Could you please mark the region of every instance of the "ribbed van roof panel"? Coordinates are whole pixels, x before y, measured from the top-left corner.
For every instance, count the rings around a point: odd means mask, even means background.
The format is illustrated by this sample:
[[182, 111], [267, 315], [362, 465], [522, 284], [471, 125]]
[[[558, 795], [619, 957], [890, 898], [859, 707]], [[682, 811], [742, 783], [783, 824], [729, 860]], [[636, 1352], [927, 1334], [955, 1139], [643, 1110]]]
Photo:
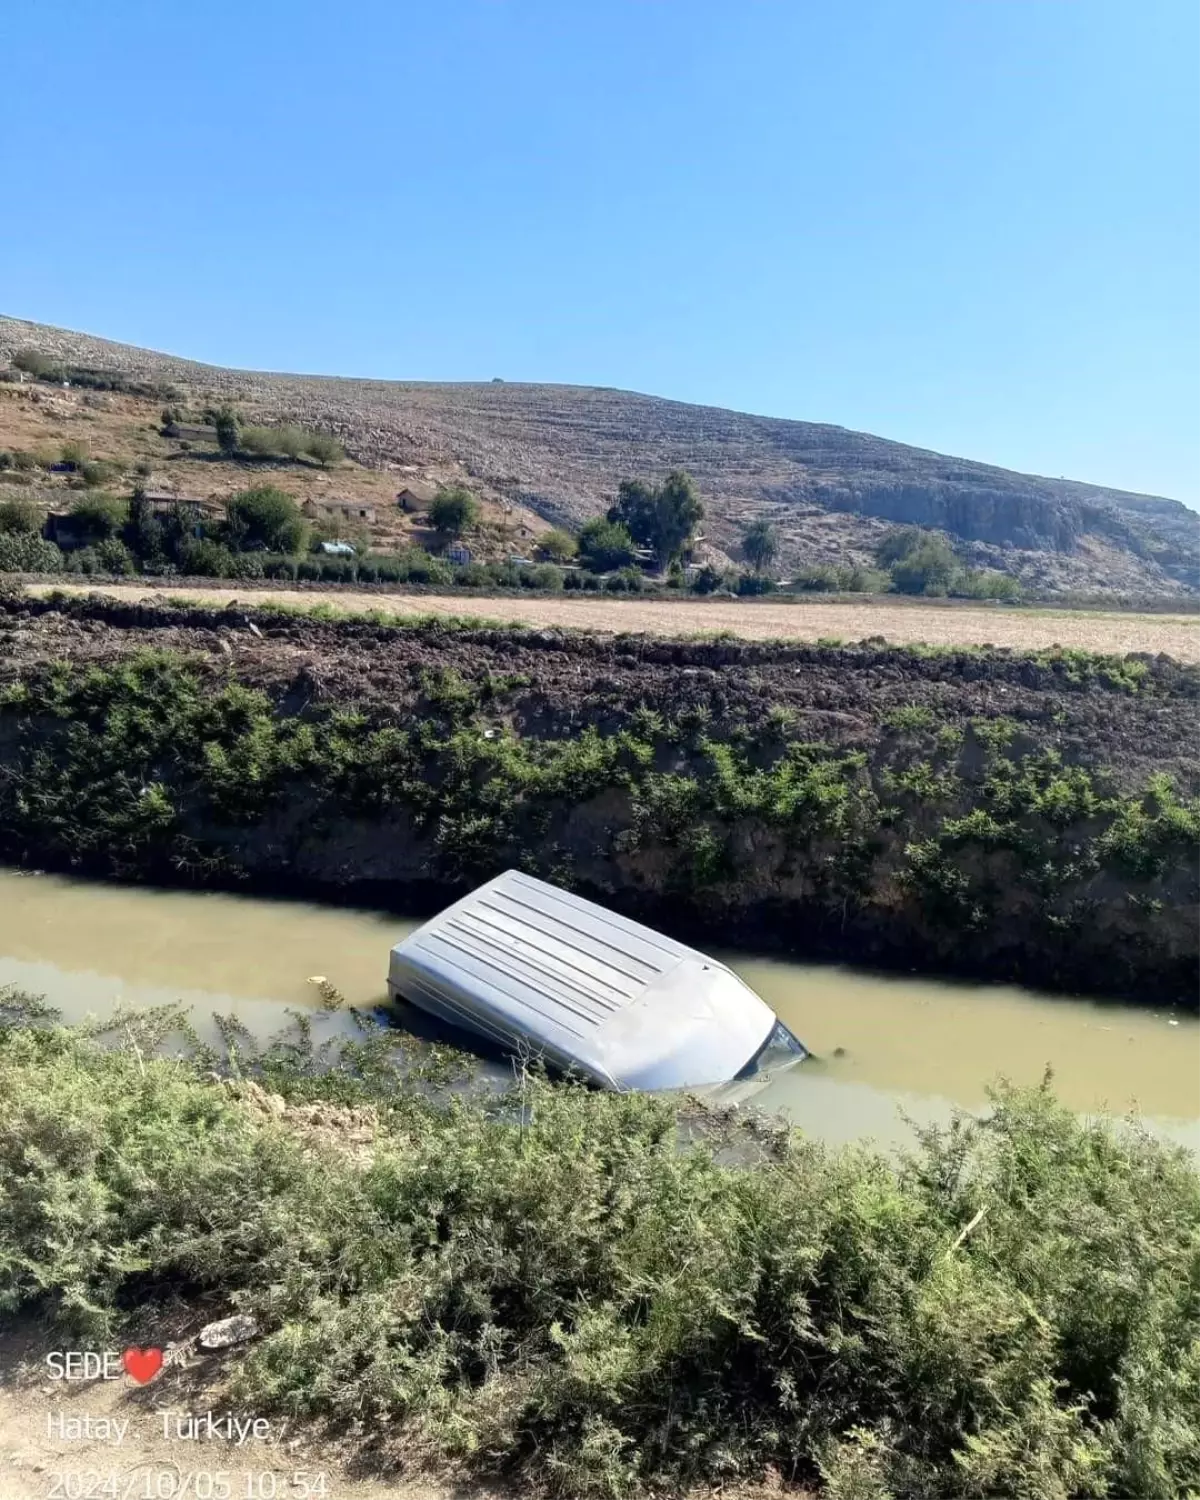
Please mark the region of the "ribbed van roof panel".
[[575, 896], [511, 870], [472, 893], [423, 926], [394, 951], [405, 967], [474, 992], [484, 985], [513, 1017], [523, 1012], [579, 1038], [586, 1037], [694, 953], [683, 945]]

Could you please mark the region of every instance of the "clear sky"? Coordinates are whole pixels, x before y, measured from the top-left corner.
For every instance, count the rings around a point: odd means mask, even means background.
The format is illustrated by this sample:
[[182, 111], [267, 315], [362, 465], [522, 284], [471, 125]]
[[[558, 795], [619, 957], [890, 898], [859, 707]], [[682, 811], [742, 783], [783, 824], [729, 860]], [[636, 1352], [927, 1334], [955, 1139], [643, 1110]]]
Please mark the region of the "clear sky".
[[0, 311], [231, 366], [396, 378], [540, 380], [615, 386], [775, 415], [826, 421], [1014, 468], [1200, 500], [1200, 9], [1195, 0], [334, 0], [207, 0], [202, 7], [142, 0], [0, 0], [5, 85], [0, 144]]

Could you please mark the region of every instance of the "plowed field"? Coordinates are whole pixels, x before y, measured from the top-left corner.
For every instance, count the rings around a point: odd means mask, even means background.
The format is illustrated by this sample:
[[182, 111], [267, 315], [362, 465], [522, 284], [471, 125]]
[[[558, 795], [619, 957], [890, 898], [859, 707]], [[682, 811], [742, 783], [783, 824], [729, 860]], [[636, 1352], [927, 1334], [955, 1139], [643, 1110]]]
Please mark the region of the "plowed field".
[[[986, 645], [1031, 649], [1060, 645], [1105, 653], [1165, 653], [1181, 661], [1200, 662], [1200, 616], [1033, 611], [918, 603], [731, 602], [596, 599], [517, 595], [461, 596], [196, 586], [171, 586], [171, 596], [192, 598], [203, 604], [280, 602], [307, 607], [326, 601], [345, 611], [385, 610], [398, 615], [478, 615], [501, 621], [602, 633], [632, 632], [674, 637], [726, 631], [742, 639], [811, 641], [834, 638], [850, 642], [883, 635], [889, 643], [927, 643], [937, 645]], [[137, 583], [65, 587], [64, 592], [102, 593], [113, 598], [161, 600], [164, 591]], [[61, 585], [31, 585], [32, 593], [46, 593]]]

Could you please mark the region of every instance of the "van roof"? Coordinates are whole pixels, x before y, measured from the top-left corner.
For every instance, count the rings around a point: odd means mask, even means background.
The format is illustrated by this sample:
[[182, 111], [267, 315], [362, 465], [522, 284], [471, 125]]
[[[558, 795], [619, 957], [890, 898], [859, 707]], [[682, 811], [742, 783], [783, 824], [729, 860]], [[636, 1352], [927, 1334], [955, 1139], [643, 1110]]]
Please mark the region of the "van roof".
[[586, 1035], [692, 953], [689, 948], [585, 900], [515, 871], [506, 872], [450, 907], [408, 939], [411, 949], [470, 974], [485, 968], [489, 982], [521, 999], [566, 1031], [579, 1036]]
[[[766, 1006], [723, 965], [674, 940], [586, 900], [517, 871], [507, 871], [452, 905], [392, 949], [392, 981], [416, 1003], [441, 1001], [487, 1034], [512, 1033], [545, 1050], [552, 1060], [578, 1065], [605, 1082], [620, 1082], [620, 1072], [639, 1071], [639, 1057], [660, 1058], [684, 1045], [697, 1030], [726, 1026], [725, 1042], [737, 1049], [745, 1031], [747, 1057], [775, 1020]], [[659, 997], [652, 1014], [634, 1014], [652, 993]]]

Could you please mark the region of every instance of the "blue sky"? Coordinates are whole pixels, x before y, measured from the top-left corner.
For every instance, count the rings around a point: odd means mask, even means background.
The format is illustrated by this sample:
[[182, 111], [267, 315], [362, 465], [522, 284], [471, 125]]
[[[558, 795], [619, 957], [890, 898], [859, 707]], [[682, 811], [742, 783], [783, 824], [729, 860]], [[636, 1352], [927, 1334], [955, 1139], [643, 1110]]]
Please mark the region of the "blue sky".
[[6, 203], [0, 242], [0, 311], [233, 366], [398, 378], [543, 380], [616, 386], [780, 416], [828, 421], [974, 459], [1200, 501], [1200, 9], [1193, 0], [679, 0], [208, 0], [202, 8], [140, 0], [4, 0], [0, 22], [6, 88], [0, 158]]

